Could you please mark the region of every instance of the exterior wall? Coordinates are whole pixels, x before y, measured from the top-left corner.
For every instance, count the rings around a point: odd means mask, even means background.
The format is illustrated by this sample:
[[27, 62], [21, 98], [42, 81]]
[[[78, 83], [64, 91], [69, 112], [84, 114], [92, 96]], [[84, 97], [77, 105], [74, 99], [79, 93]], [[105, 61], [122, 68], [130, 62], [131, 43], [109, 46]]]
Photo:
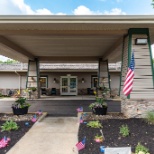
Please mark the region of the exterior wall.
[[[150, 46], [149, 31], [148, 29], [144, 28], [142, 29], [129, 29], [128, 36], [129, 37], [125, 37], [125, 38], [123, 46], [122, 68], [121, 85], [121, 90], [120, 95], [122, 98], [141, 99], [139, 98], [145, 99], [150, 98], [154, 98], [154, 79], [153, 66]], [[134, 72], [134, 76], [133, 87], [132, 91], [127, 97], [125, 96], [124, 95], [122, 91], [127, 72], [128, 66], [130, 63], [132, 52], [133, 50], [134, 52], [135, 68]], [[148, 43], [145, 45], [140, 45], [135, 43], [135, 40], [138, 38], [143, 38], [148, 39]]]
[[[14, 72], [12, 74], [12, 72], [10, 73], [0, 73], [0, 89], [18, 89], [20, 84], [19, 81], [19, 75]], [[25, 88], [26, 86], [26, 74], [23, 75], [25, 76], [21, 76], [21, 88]]]
[[[40, 75], [43, 76], [47, 76], [48, 78], [48, 87], [46, 87], [50, 89], [53, 88], [60, 89], [60, 76], [67, 76], [65, 75], [70, 74], [73, 76], [77, 76], [78, 78], [78, 91], [80, 95], [81, 90], [84, 90], [85, 95], [87, 92], [87, 88], [91, 88], [91, 75], [97, 75], [97, 72], [41, 72]], [[19, 86], [21, 89], [25, 89], [26, 87], [26, 82], [27, 74], [26, 72], [22, 73], [21, 72], [17, 74], [15, 72], [0, 72], [0, 89], [19, 89]], [[111, 84], [111, 89], [119, 89], [120, 76], [120, 72], [110, 72]], [[83, 77], [85, 81], [83, 84], [81, 81]], [[54, 78], [56, 78], [56, 83], [53, 82]], [[20, 74], [20, 84], [19, 81], [19, 76], [18, 74]]]
[[120, 72], [111, 72], [109, 73], [110, 75], [110, 81], [111, 79], [110, 84], [111, 90], [111, 94], [114, 98], [116, 95], [119, 95], [119, 90], [120, 86], [119, 88], [120, 84]]
[[149, 45], [135, 45], [135, 39], [138, 38], [146, 38], [149, 36], [145, 35], [132, 35], [132, 49], [134, 50], [135, 68], [135, 75], [133, 85], [133, 89], [131, 95], [130, 93], [130, 98], [142, 98], [146, 99], [150, 98], [154, 98], [153, 74], [152, 70], [151, 61]]
[[26, 87], [26, 73], [24, 73], [20, 74], [20, 75], [14, 72], [9, 73], [9, 72], [2, 73], [1, 71], [0, 76], [0, 93], [4, 95], [8, 95], [9, 91], [10, 90], [14, 90], [25, 89]]
[[[85, 94], [87, 92], [86, 90], [87, 88], [91, 88], [91, 75], [97, 75], [97, 73], [95, 72], [52, 72], [50, 73], [42, 73], [39, 75], [43, 76], [43, 75], [48, 77], [48, 87], [49, 89], [54, 88], [59, 89], [57, 90], [59, 94], [60, 86], [60, 76], [67, 76], [67, 74], [71, 74], [71, 76], [77, 76], [78, 80], [78, 94], [82, 93], [81, 92], [81, 90], [83, 90]], [[83, 77], [85, 81], [83, 84], [81, 81]], [[54, 78], [56, 78], [56, 83], [52, 82], [54, 81]]]
[[151, 99], [135, 99], [137, 100], [133, 99], [123, 99], [121, 102], [121, 111], [126, 117], [131, 118], [143, 118], [146, 114], [149, 111], [153, 111], [154, 109], [154, 101], [153, 99], [149, 100]]

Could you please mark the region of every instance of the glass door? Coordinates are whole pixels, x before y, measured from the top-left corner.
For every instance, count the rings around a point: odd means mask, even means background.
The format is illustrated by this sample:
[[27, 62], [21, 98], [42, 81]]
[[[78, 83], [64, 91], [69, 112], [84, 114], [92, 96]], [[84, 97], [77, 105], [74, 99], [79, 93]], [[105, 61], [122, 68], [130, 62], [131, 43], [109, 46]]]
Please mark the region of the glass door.
[[61, 80], [61, 93], [66, 94], [66, 96], [69, 92], [68, 79], [67, 77], [62, 77]]
[[60, 86], [60, 91], [61, 95], [77, 95], [77, 77], [75, 76], [61, 76], [60, 83], [61, 81]]
[[69, 89], [71, 94], [77, 95], [77, 78], [75, 77], [70, 77], [70, 89]]

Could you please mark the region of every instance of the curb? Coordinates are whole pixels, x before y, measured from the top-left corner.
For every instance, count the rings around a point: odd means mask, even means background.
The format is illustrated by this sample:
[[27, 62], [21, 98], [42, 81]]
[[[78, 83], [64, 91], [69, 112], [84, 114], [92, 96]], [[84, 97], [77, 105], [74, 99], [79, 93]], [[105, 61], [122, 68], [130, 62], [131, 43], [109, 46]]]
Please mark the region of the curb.
[[48, 113], [47, 112], [43, 112], [41, 118], [40, 116], [38, 120], [37, 121], [37, 122], [41, 122], [47, 115]]

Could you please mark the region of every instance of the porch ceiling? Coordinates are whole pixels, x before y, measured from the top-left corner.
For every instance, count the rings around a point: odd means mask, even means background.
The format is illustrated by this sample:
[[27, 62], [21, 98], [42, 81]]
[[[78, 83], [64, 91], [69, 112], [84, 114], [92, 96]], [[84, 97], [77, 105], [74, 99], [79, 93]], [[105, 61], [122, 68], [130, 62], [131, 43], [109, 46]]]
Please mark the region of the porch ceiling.
[[[68, 62], [97, 62], [99, 58], [107, 59], [111, 62], [119, 61], [121, 57], [123, 36], [128, 34], [128, 28], [149, 28], [150, 30], [151, 36], [154, 36], [154, 16], [0, 16], [0, 54], [19, 61], [25, 62], [29, 59], [39, 58], [41, 62]], [[153, 44], [153, 37], [151, 41]]]

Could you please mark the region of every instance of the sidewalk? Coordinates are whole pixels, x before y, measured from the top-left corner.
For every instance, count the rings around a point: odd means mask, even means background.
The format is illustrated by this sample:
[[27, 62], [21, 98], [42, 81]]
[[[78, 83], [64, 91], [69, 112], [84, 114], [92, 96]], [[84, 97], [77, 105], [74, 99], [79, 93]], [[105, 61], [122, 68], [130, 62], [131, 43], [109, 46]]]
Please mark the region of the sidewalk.
[[26, 135], [22, 137], [20, 141], [6, 154], [78, 154], [78, 152], [76, 149], [75, 145], [78, 141], [77, 137], [79, 124], [78, 121], [78, 117], [48, 117], [43, 120], [43, 121], [35, 123], [35, 124]]

